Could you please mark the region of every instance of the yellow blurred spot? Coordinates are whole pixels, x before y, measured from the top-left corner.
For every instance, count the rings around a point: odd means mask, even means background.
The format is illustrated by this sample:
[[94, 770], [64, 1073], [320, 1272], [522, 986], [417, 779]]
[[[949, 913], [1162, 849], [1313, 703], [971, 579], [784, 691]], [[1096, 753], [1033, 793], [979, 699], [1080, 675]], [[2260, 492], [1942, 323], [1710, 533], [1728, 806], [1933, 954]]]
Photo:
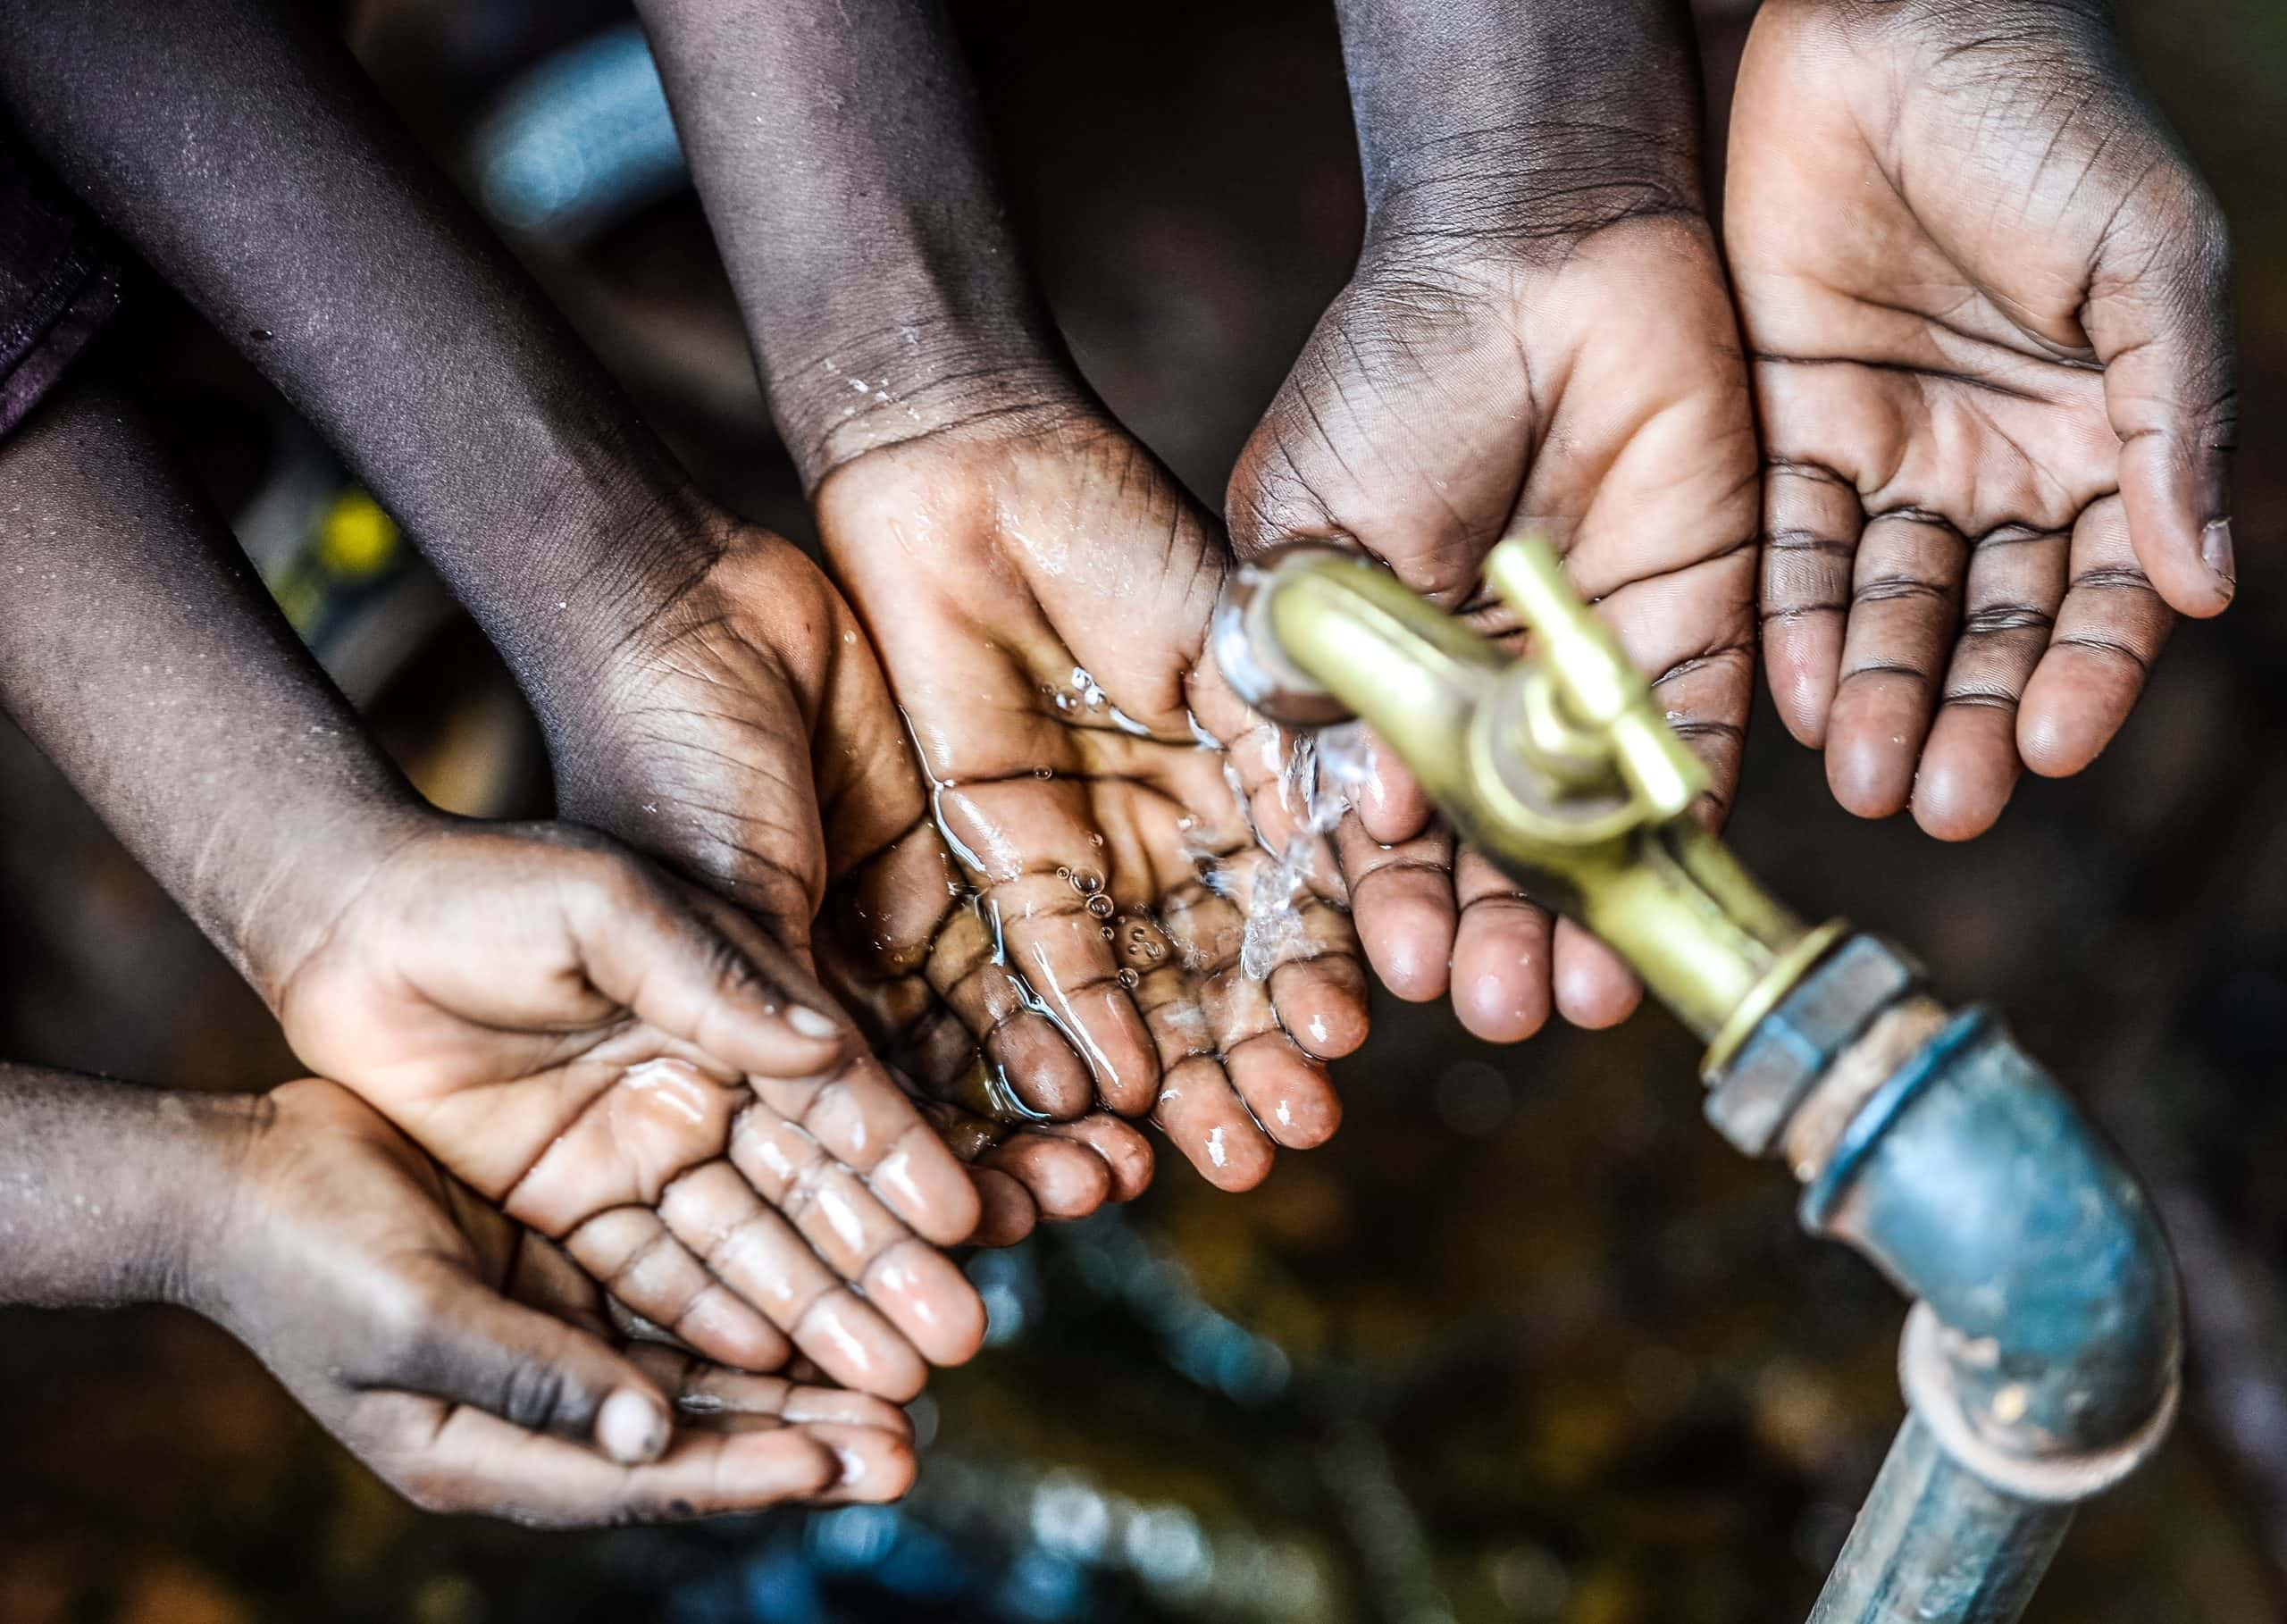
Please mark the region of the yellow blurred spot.
[[366, 491], [354, 488], [342, 492], [325, 513], [319, 528], [318, 554], [321, 563], [333, 574], [353, 578], [364, 578], [378, 574], [395, 561], [399, 547], [399, 532], [391, 518]]

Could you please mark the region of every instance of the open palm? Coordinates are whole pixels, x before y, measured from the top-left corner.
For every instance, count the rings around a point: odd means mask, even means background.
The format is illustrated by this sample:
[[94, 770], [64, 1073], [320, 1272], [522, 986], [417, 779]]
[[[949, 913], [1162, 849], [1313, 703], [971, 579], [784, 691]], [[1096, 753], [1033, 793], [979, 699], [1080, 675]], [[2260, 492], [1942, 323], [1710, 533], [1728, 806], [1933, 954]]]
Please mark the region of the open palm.
[[[1297, 538], [1355, 546], [1384, 560], [1408, 584], [1498, 636], [1516, 633], [1515, 619], [1483, 592], [1482, 565], [1496, 540], [1527, 522], [1550, 531], [1575, 585], [1611, 620], [1678, 728], [1710, 760], [1720, 800], [1734, 784], [1750, 691], [1755, 462], [1748, 397], [1711, 233], [1688, 200], [1653, 184], [1621, 181], [1566, 195], [1567, 217], [1509, 232], [1375, 233], [1350, 284], [1327, 312], [1242, 457], [1228, 490], [1229, 520], [1243, 555]], [[1528, 1037], [1555, 1007], [1579, 1025], [1610, 1025], [1634, 1006], [1633, 981], [1606, 949], [1569, 922], [1556, 926], [1482, 857], [1454, 848], [1411, 776], [1384, 751], [1371, 790], [1336, 837], [1362, 939], [1378, 974], [1399, 996], [1425, 1000], [1450, 992], [1465, 1025], [1495, 1042]]]
[[847, 604], [809, 560], [780, 537], [723, 521], [708, 570], [680, 588], [668, 609], [629, 632], [578, 707], [585, 721], [556, 741], [564, 816], [609, 832], [735, 904], [826, 983], [875, 1046], [886, 1052], [951, 1141], [972, 1157], [984, 1213], [979, 1240], [1013, 1241], [1040, 1215], [1072, 1218], [1139, 1193], [1152, 1176], [1151, 1147], [1132, 1127], [1101, 1113], [1005, 1133], [977, 1119], [997, 1105], [1001, 1079], [1068, 1078], [1080, 1065], [1056, 1030], [1028, 1013], [1015, 977], [991, 963], [983, 921], [958, 903], [963, 890], [880, 669]]
[[866, 452], [827, 474], [815, 498], [828, 557], [879, 649], [926, 774], [936, 818], [962, 868], [974, 926], [956, 969], [1018, 999], [1005, 1019], [1068, 1037], [1078, 1060], [1061, 1076], [1009, 1066], [1013, 1090], [1040, 1112], [1068, 1118], [1099, 1102], [1126, 1116], [1152, 1115], [1211, 1182], [1244, 1189], [1268, 1172], [1274, 1145], [1311, 1146], [1334, 1130], [1339, 1111], [1323, 1065], [1363, 1039], [1363, 986], [1345, 915], [1309, 883], [1310, 850], [1284, 860], [1306, 812], [1286, 774], [1282, 741], [1229, 693], [1203, 651], [1227, 558], [1220, 535], [1147, 452], [1092, 406], [1077, 404], [926, 435]]
[[2229, 602], [2233, 579], [2224, 460], [2234, 429], [2227, 311], [2228, 247], [2214, 203], [2134, 88], [2101, 20], [2063, 6], [2000, 29], [1973, 8], [1839, 7], [1778, 0], [1757, 15], [1740, 74], [1730, 138], [1726, 231], [1768, 451], [1763, 614], [1767, 665], [1781, 716], [1798, 739], [1826, 750], [1829, 782], [1845, 807], [1873, 817], [1906, 808], [1931, 833], [1964, 839], [1991, 825], [2024, 765], [2048, 775], [2078, 772], [2099, 753], [2133, 704], [2175, 611], [2213, 615]]

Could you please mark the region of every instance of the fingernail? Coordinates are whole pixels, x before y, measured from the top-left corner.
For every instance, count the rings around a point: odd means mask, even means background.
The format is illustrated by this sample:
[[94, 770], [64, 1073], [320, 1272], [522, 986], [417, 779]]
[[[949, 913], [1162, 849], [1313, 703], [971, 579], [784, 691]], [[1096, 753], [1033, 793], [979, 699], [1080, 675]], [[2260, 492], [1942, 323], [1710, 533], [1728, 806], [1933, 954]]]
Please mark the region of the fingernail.
[[612, 1394], [601, 1408], [597, 1425], [597, 1439], [606, 1452], [617, 1461], [629, 1465], [646, 1464], [658, 1459], [666, 1446], [669, 1430], [668, 1420], [655, 1399], [635, 1389], [623, 1389]]
[[786, 1012], [787, 1022], [799, 1033], [808, 1037], [823, 1039], [840, 1036], [842, 1029], [839, 1023], [825, 1014], [804, 1006], [792, 1005]]
[[2224, 518], [2211, 521], [2203, 527], [2201, 540], [2202, 557], [2208, 569], [2229, 592], [2235, 587], [2235, 565], [2230, 519]]

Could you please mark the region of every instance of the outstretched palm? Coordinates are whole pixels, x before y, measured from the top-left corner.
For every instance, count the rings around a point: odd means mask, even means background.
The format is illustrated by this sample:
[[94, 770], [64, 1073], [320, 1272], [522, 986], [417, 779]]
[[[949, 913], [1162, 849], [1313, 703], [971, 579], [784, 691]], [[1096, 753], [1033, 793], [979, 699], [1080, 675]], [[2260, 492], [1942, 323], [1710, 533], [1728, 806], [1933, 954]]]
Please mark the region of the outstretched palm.
[[[847, 605], [812, 564], [781, 537], [723, 522], [710, 569], [679, 590], [668, 609], [627, 634], [579, 710], [585, 721], [556, 741], [564, 815], [608, 831], [735, 903], [827, 982], [875, 1044], [889, 1051], [955, 1143], [979, 1143], [973, 1110], [990, 1107], [979, 1086], [978, 1035], [994, 1076], [1062, 1077], [1078, 1065], [1053, 1028], [1027, 1017], [1014, 979], [984, 962], [983, 924], [957, 903], [962, 891], [880, 670]], [[1152, 1170], [1149, 1144], [1127, 1126], [1099, 1114], [1073, 1123], [1030, 1126], [977, 1153], [984, 1241], [1014, 1240], [1035, 1216], [1076, 1217], [1142, 1190]]]
[[2023, 764], [2053, 775], [2085, 767], [2125, 718], [2177, 611], [2212, 615], [2230, 600], [2233, 571], [2224, 470], [2233, 416], [2225, 308], [2228, 256], [2215, 205], [2134, 89], [2100, 21], [2065, 6], [2000, 29], [1973, 8], [1838, 7], [1778, 0], [1757, 16], [1740, 74], [1730, 140], [1726, 230], [1767, 445], [1764, 646], [1780, 712], [1797, 738], [1826, 749], [1830, 784], [1850, 810], [1878, 817], [1907, 807], [1932, 834], [1966, 839], [1994, 822]]
[[[1327, 313], [1239, 462], [1227, 506], [1243, 554], [1300, 537], [1356, 546], [1386, 561], [1405, 582], [1497, 634], [1514, 634], [1515, 620], [1483, 594], [1482, 565], [1493, 545], [1519, 523], [1537, 523], [1554, 533], [1575, 585], [1611, 619], [1678, 727], [1711, 761], [1720, 800], [1734, 783], [1751, 682], [1751, 548], [1755, 521], [1755, 434], [1730, 314], [1708, 228], [1689, 205], [1656, 185], [1620, 180], [1562, 195], [1586, 215], [1556, 222], [1526, 217], [1485, 233], [1378, 231], [1350, 284]], [[1568, 924], [1556, 927], [1482, 858], [1453, 850], [1412, 779], [1384, 752], [1375, 787], [1336, 837], [1362, 938], [1380, 977], [1401, 996], [1426, 1000], [1450, 991], [1463, 1023], [1482, 1037], [1515, 1042], [1539, 1028], [1552, 1004], [1580, 1025], [1609, 1025], [1634, 1005], [1633, 983], [1605, 949]]]
[[828, 474], [816, 499], [827, 555], [878, 647], [932, 787], [934, 811], [973, 892], [970, 923], [946, 989], [957, 1003], [983, 1002], [1004, 1034], [1036, 1024], [1039, 1052], [1060, 1031], [1081, 1058], [1061, 1076], [1006, 1058], [1016, 1092], [1043, 1113], [1071, 1117], [1097, 1101], [1127, 1116], [1151, 1113], [1207, 1177], [1228, 1188], [1251, 1186], [1268, 1170], [1273, 1145], [1310, 1146], [1333, 1131], [1338, 1112], [1322, 1061], [1349, 1051], [1364, 1035], [1363, 988], [1345, 917], [1304, 882], [1308, 851], [1282, 861], [1303, 811], [1282, 773], [1280, 740], [1233, 698], [1202, 653], [1227, 558], [1219, 535], [1148, 453], [1089, 406], [1077, 404], [949, 430], [867, 451]]

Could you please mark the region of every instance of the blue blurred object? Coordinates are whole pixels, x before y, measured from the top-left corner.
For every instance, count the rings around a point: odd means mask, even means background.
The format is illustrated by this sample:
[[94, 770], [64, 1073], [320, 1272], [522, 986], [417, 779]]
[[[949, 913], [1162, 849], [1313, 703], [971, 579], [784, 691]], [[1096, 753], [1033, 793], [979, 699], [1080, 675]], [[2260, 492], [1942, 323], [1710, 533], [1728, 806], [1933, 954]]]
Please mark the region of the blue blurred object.
[[572, 242], [685, 185], [687, 172], [661, 81], [641, 28], [632, 22], [610, 29], [543, 62], [514, 82], [478, 127], [469, 147], [479, 197], [492, 217], [514, 230]]

